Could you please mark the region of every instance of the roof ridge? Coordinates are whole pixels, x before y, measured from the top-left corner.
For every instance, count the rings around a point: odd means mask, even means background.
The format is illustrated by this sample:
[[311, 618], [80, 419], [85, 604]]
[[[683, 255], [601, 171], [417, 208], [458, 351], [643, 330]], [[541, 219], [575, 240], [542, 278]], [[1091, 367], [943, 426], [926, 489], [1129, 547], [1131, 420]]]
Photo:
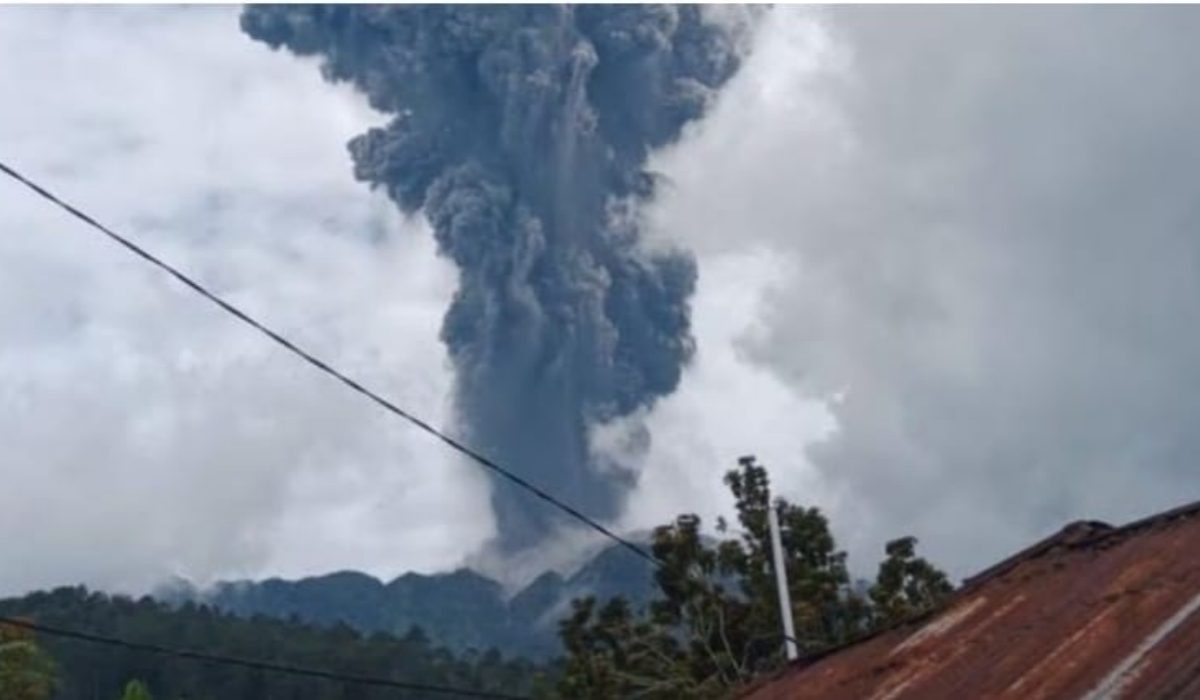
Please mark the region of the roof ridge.
[[1072, 548], [1093, 542], [1121, 530], [1101, 521], [1089, 520], [1072, 521], [1050, 535], [990, 566], [972, 576], [963, 579], [962, 584], [956, 592], [972, 589], [1009, 571], [1018, 564], [1039, 557], [1060, 546]]
[[1097, 520], [1080, 520], [1069, 522], [1057, 531], [970, 577], [964, 578], [961, 584], [941, 604], [912, 616], [815, 652], [803, 655], [749, 686], [744, 693], [789, 674], [811, 666], [835, 654], [901, 628], [920, 625], [947, 610], [964, 597], [974, 591], [981, 585], [1010, 571], [1019, 564], [1039, 557], [1059, 548], [1074, 550], [1093, 545], [1098, 542], [1131, 533], [1181, 518], [1200, 514], [1200, 500], [1116, 526]]
[[[1115, 582], [1133, 592], [1147, 586], [1167, 585], [1173, 593], [1162, 597], [1152, 613], [1177, 622], [1180, 614], [1170, 617], [1175, 594], [1195, 597], [1194, 576], [1198, 566], [1189, 553], [1197, 551], [1193, 534], [1200, 525], [1200, 500], [1132, 520], [1117, 526], [1094, 520], [1072, 521], [1054, 532], [961, 582], [958, 588], [939, 605], [927, 611], [803, 657], [761, 678], [742, 691], [746, 695], [762, 699], [791, 697], [789, 689], [799, 694], [800, 683], [816, 683], [807, 694], [828, 692], [831, 697], [862, 697], [868, 693], [850, 694], [849, 688], [882, 687], [861, 678], [885, 675], [884, 685], [904, 676], [905, 656], [893, 661], [891, 654], [932, 624], [944, 631], [955, 625], [944, 616], [958, 617], [957, 611], [991, 599], [992, 618], [1015, 608], [1022, 611], [1011, 622], [1022, 630], [1036, 628], [1045, 612], [1042, 605], [1013, 605], [1028, 596], [1043, 601], [1079, 596], [1081, 608], [1063, 610], [1047, 629], [1051, 634], [1079, 634], [1072, 625], [1088, 623], [1094, 605], [1111, 606], [1118, 610], [1140, 610], [1136, 597], [1110, 595]], [[935, 646], [918, 648], [913, 663], [945, 666]], [[1107, 659], [1130, 651], [1096, 647], [1085, 652]], [[1035, 650], [1019, 657], [1028, 667], [1045, 670]], [[1187, 669], [1160, 669], [1164, 674], [1193, 673], [1195, 661], [1187, 660]], [[990, 650], [976, 651], [972, 662], [989, 664]], [[1164, 570], [1143, 566], [1149, 558], [1164, 558]], [[869, 645], [863, 655], [847, 650], [865, 644]], [[1193, 684], [1196, 680], [1189, 675], [1176, 683]], [[1132, 659], [1145, 656], [1138, 646]]]
[[1160, 524], [1180, 518], [1200, 514], [1200, 500], [1199, 500], [1129, 522], [1116, 529], [1117, 532], [1125, 533]]
[[1101, 521], [1082, 520], [1069, 523], [1058, 531], [970, 577], [964, 579], [960, 590], [972, 588], [1010, 570], [1017, 564], [1040, 556], [1060, 546], [1069, 549], [1085, 548], [1104, 540], [1129, 534], [1181, 518], [1200, 514], [1200, 501], [1195, 501], [1131, 521], [1119, 526], [1113, 526]]

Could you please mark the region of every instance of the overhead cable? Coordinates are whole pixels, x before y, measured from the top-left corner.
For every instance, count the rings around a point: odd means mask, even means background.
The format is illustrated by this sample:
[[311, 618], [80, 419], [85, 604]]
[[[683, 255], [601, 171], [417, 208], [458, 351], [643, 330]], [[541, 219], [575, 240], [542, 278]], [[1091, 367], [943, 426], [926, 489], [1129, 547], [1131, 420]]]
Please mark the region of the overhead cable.
[[356, 685], [380, 687], [467, 698], [483, 698], [495, 700], [532, 700], [528, 696], [378, 678], [350, 675], [284, 664], [175, 648], [154, 644], [136, 642], [114, 637], [65, 629], [18, 618], [0, 616], [0, 623], [29, 630], [44, 635], [74, 640], [214, 664], [239, 667], [285, 675], [322, 679]]
[[204, 285], [121, 234], [115, 232], [78, 208], [68, 203], [0, 160], [0, 171], [79, 220], [100, 232], [128, 251], [166, 273], [215, 305], [321, 371], [373, 402], [392, 414], [403, 419], [511, 483], [523, 489], [656, 566], [661, 563], [642, 547], [625, 538], [521, 476], [406, 410], [339, 370], [210, 290]]

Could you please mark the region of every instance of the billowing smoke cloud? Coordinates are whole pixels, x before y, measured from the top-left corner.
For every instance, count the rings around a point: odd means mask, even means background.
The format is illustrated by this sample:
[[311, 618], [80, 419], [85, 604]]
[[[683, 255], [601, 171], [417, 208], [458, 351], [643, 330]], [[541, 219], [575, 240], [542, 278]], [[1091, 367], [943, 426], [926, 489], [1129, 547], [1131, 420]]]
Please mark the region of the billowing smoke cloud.
[[[739, 65], [731, 32], [693, 7], [408, 6], [404, 7], [254, 7], [246, 9], [241, 25], [251, 37], [298, 54], [323, 56], [325, 77], [353, 84], [393, 120], [350, 141], [357, 178], [385, 190], [405, 213], [423, 212], [433, 226], [440, 251], [460, 268], [459, 288], [440, 331], [457, 371], [457, 409], [469, 442], [596, 517], [614, 516], [632, 479], [631, 472], [588, 451], [588, 426], [634, 413], [674, 390], [693, 350], [688, 305], [697, 269], [691, 257], [676, 251], [647, 252], [640, 244], [636, 206], [653, 194], [655, 180], [644, 168], [650, 150], [676, 140], [685, 124], [702, 115], [714, 92]], [[555, 517], [548, 508], [501, 484], [493, 496], [503, 551], [516, 551], [542, 539]]]

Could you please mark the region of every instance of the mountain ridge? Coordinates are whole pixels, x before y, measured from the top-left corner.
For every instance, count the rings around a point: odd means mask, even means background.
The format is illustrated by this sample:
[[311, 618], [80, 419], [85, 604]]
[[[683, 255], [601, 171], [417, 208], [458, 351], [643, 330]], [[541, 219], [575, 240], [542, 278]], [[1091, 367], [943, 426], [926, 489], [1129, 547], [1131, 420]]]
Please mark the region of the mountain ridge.
[[500, 650], [506, 655], [545, 659], [561, 653], [557, 623], [569, 612], [572, 599], [591, 595], [604, 599], [620, 595], [638, 606], [648, 602], [653, 592], [652, 566], [615, 545], [605, 548], [568, 576], [549, 570], [509, 595], [499, 581], [464, 566], [449, 572], [430, 574], [407, 572], [387, 581], [359, 571], [342, 570], [290, 580], [278, 577], [264, 579], [224, 581], [202, 588], [180, 578], [155, 590], [151, 597], [175, 606], [188, 602], [208, 605], [241, 617], [265, 616], [327, 626], [343, 623], [363, 633], [384, 632], [401, 636], [418, 627], [432, 642], [456, 652]]

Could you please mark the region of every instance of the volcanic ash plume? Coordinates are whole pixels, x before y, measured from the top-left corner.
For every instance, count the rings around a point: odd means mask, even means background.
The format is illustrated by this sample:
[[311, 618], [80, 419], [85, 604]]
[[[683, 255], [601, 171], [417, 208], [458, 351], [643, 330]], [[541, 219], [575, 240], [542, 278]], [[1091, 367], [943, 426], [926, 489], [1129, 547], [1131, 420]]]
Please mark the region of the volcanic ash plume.
[[[648, 252], [640, 247], [634, 205], [651, 197], [655, 180], [644, 169], [649, 150], [675, 140], [686, 123], [702, 115], [714, 91], [735, 72], [738, 60], [729, 31], [707, 21], [697, 7], [608, 6], [255, 6], [245, 9], [241, 24], [250, 37], [301, 55], [320, 55], [327, 80], [352, 82], [391, 122], [355, 138], [349, 145], [358, 178], [382, 189], [407, 213], [423, 212], [431, 223], [440, 248], [460, 269], [460, 287], [443, 321], [442, 336], [457, 371], [456, 403], [466, 439], [485, 453], [595, 517], [614, 516], [632, 479], [628, 472], [589, 453], [588, 426], [634, 413], [673, 391], [693, 350], [688, 303], [697, 276], [693, 259], [678, 252]], [[492, 490], [502, 552], [529, 547], [550, 533], [557, 517], [546, 505], [502, 483]]]

